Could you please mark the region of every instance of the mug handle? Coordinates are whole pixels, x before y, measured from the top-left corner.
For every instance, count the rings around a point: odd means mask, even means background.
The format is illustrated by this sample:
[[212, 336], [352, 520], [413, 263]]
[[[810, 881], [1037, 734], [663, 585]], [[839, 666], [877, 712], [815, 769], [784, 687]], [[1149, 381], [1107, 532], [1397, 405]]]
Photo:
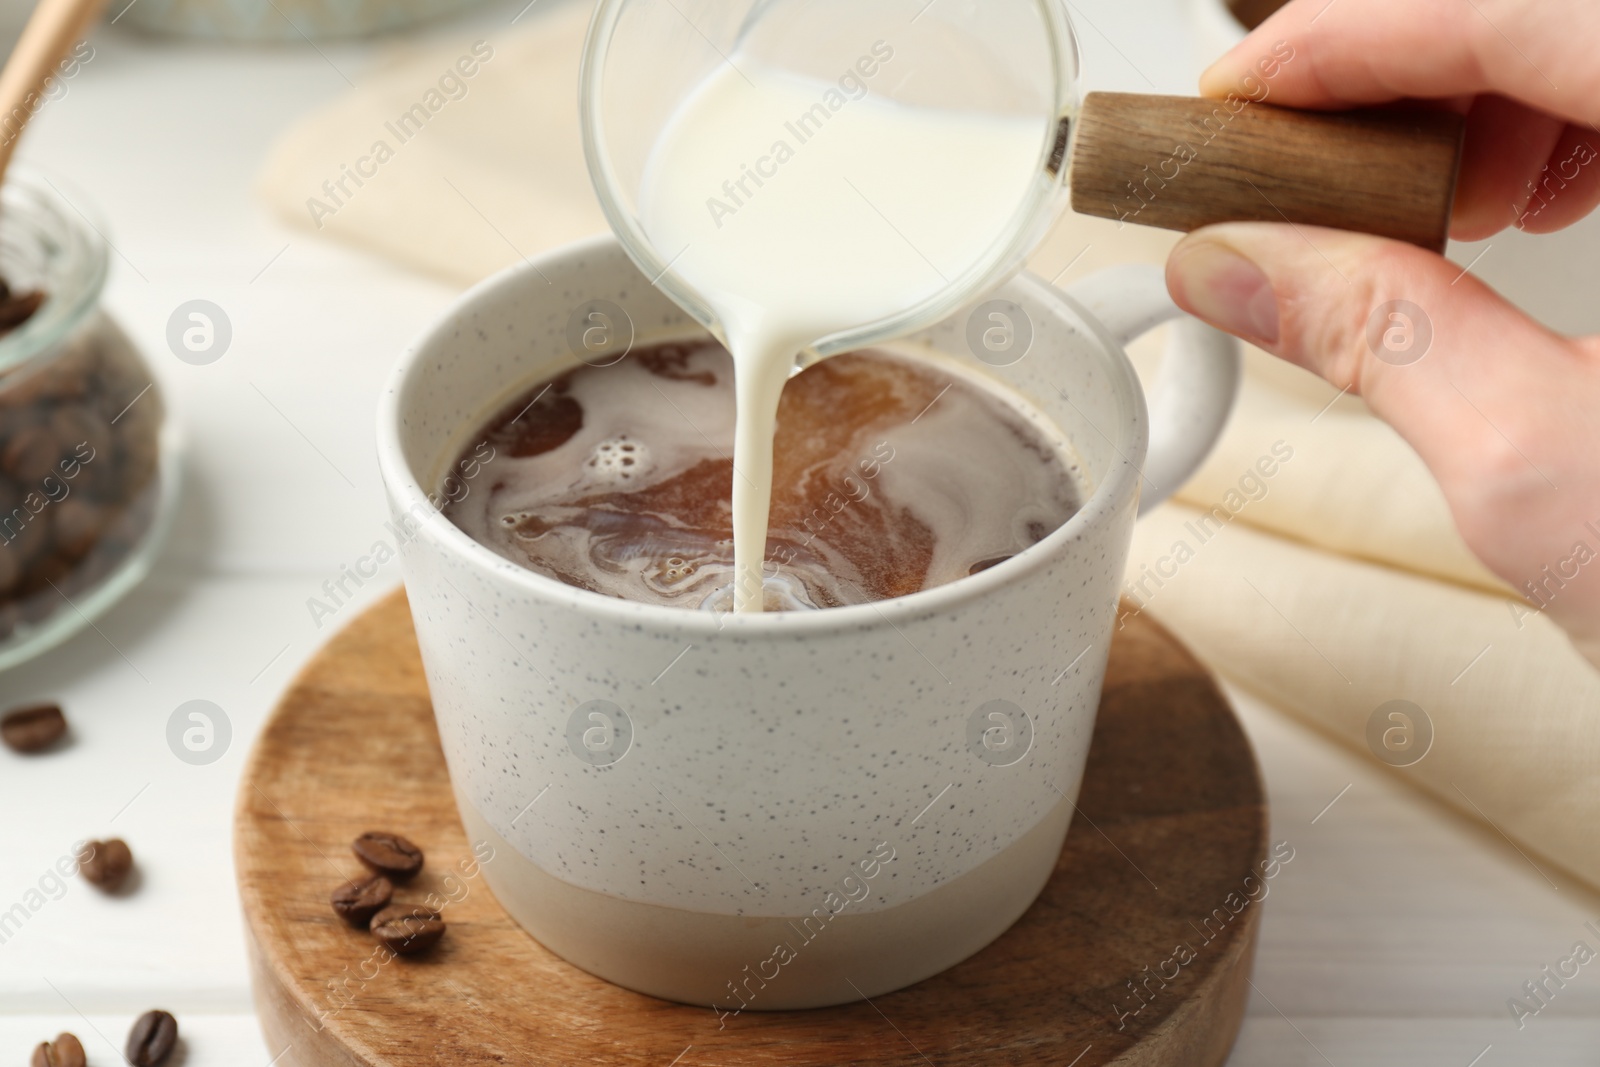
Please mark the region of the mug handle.
[[1086, 309], [1122, 347], [1165, 322], [1178, 320], [1166, 347], [1158, 377], [1148, 401], [1150, 430], [1139, 510], [1141, 516], [1167, 499], [1195, 473], [1220, 437], [1234, 406], [1241, 382], [1241, 356], [1237, 340], [1185, 314], [1170, 298], [1161, 268], [1147, 264], [1131, 264], [1106, 269], [1066, 289], [1067, 295]]

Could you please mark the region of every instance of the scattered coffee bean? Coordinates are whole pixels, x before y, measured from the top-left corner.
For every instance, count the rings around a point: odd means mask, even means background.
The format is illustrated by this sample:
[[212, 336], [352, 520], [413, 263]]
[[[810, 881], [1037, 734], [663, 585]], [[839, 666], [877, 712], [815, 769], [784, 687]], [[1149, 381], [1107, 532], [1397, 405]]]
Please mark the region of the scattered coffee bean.
[[170, 1055], [177, 1041], [178, 1031], [176, 1020], [171, 1014], [160, 1010], [148, 1011], [136, 1021], [130, 1031], [125, 1049], [125, 1056], [131, 1067], [156, 1067]]
[[63, 1032], [52, 1042], [43, 1042], [35, 1048], [30, 1061], [30, 1067], [86, 1067], [86, 1057], [79, 1039], [69, 1032]]
[[432, 948], [444, 935], [446, 926], [438, 912], [423, 906], [399, 904], [389, 906], [372, 917], [371, 930], [381, 943], [398, 955], [415, 955]]
[[403, 882], [414, 876], [423, 867], [424, 857], [422, 851], [410, 841], [400, 835], [384, 832], [368, 832], [355, 839], [352, 845], [353, 852], [364, 865], [396, 882]]
[[120, 839], [110, 839], [106, 841], [90, 841], [85, 844], [79, 854], [79, 872], [85, 879], [103, 890], [111, 891], [119, 887], [133, 867], [133, 859], [130, 848]]
[[16, 708], [0, 718], [0, 736], [7, 746], [20, 753], [37, 753], [51, 746], [66, 733], [67, 724], [61, 708], [55, 704], [39, 704]]
[[330, 898], [333, 909], [338, 915], [359, 928], [366, 928], [375, 914], [389, 905], [393, 894], [393, 884], [382, 875], [373, 874], [353, 879], [334, 890]]

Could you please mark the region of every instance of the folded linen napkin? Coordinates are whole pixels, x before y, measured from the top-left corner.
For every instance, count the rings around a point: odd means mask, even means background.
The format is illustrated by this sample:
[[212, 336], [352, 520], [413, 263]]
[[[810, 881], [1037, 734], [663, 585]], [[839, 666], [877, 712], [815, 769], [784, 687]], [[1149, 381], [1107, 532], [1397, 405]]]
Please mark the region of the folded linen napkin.
[[[1360, 402], [1254, 350], [1237, 414], [1213, 456], [1173, 504], [1141, 523], [1128, 571], [1128, 594], [1171, 627], [1212, 665], [1357, 750], [1393, 764], [1412, 758], [1389, 743], [1431, 726], [1432, 746], [1402, 773], [1472, 817], [1488, 821], [1529, 849], [1600, 886], [1600, 856], [1586, 831], [1600, 816], [1600, 677], [1550, 621], [1531, 612], [1475, 560], [1456, 533], [1440, 493], [1411, 449]], [[364, 79], [360, 88], [296, 124], [275, 147], [260, 181], [261, 194], [282, 219], [466, 285], [525, 257], [605, 228], [584, 170], [575, 106], [579, 49], [590, 5], [578, 0], [485, 41], [464, 40]], [[1068, 215], [1030, 263], [1040, 275], [1066, 284], [1116, 262], [1161, 262], [1177, 237], [1172, 234]], [[1394, 699], [1414, 705], [1404, 725], [1384, 716], [1369, 744], [1373, 714]], [[1137, 361], [1158, 347], [1145, 341], [1134, 348]]]
[[[1307, 720], [1336, 739], [1393, 767], [1448, 803], [1593, 884], [1600, 885], [1600, 853], [1593, 828], [1600, 813], [1600, 674], [1578, 654], [1560, 627], [1497, 593], [1329, 551], [1264, 531], [1241, 516], [1202, 543], [1194, 531], [1204, 511], [1181, 504], [1158, 509], [1138, 525], [1130, 575], [1174, 556], [1174, 546], [1187, 542], [1195, 551], [1159, 589], [1152, 581], [1142, 604], [1178, 633], [1199, 655], [1274, 705]], [[1282, 468], [1284, 478], [1300, 460], [1299, 454]]]

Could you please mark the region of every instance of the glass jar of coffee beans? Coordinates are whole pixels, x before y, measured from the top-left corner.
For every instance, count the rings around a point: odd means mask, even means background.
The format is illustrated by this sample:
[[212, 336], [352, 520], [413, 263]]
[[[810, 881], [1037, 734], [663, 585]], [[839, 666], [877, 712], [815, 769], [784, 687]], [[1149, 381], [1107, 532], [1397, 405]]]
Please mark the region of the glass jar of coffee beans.
[[100, 223], [90, 221], [84, 200], [55, 179], [13, 167], [0, 188], [0, 670], [35, 655], [83, 627], [145, 575], [175, 497], [176, 466], [159, 388], [137, 349], [99, 304], [108, 269], [108, 247]]

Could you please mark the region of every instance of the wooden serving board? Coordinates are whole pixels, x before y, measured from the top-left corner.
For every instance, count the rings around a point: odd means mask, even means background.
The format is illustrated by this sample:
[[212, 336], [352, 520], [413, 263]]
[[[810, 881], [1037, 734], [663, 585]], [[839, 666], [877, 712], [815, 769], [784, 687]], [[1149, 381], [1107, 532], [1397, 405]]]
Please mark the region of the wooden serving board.
[[[236, 861], [261, 1022], [276, 1065], [628, 1065], [632, 1067], [833, 1067], [1215, 1065], [1224, 1062], [1242, 1020], [1260, 915], [1255, 903], [1234, 912], [1266, 852], [1266, 809], [1252, 751], [1231, 711], [1202, 667], [1153, 621], [1134, 617], [1117, 637], [1078, 808], [1054, 877], [1030, 911], [992, 946], [942, 975], [866, 1004], [790, 1013], [747, 1012], [721, 1025], [713, 1010], [658, 1001], [595, 979], [545, 950], [507, 916], [470, 863], [471, 851], [454, 807], [406, 601], [398, 592], [349, 625], [303, 670], [267, 723], [245, 770], [235, 822]], [[396, 901], [448, 896], [446, 939], [427, 956], [383, 962], [372, 938], [337, 919], [326, 902], [332, 887], [360, 872], [348, 843], [368, 828], [403, 832], [427, 851], [427, 867]]]

